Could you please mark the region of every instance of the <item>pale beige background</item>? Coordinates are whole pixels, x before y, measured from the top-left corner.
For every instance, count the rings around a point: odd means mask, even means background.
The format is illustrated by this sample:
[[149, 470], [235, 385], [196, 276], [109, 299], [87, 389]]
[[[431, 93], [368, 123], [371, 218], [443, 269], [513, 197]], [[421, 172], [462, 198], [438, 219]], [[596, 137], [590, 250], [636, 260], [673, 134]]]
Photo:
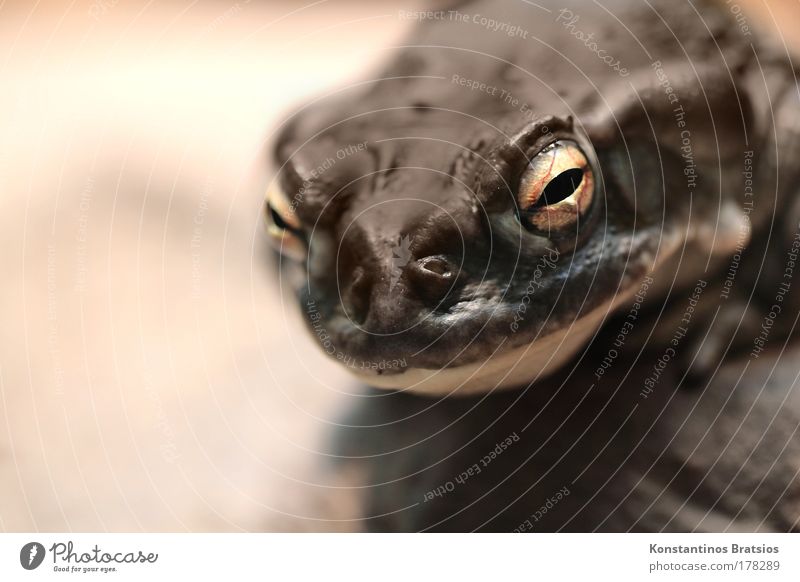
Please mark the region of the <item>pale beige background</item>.
[[[149, 2], [128, 0], [0, 2], [0, 246], [3, 260], [0, 309], [0, 530], [183, 530], [350, 529], [345, 519], [354, 509], [336, 490], [313, 486], [327, 446], [324, 438], [337, 409], [347, 406], [353, 387], [345, 373], [324, 359], [302, 333], [294, 308], [286, 309], [264, 262], [264, 239], [259, 230], [261, 197], [269, 178], [265, 149], [278, 120], [297, 101], [358, 77], [409, 24], [397, 18], [397, 7], [412, 8], [414, 3], [364, 2]], [[799, 0], [758, 5], [754, 18], [800, 23]]]

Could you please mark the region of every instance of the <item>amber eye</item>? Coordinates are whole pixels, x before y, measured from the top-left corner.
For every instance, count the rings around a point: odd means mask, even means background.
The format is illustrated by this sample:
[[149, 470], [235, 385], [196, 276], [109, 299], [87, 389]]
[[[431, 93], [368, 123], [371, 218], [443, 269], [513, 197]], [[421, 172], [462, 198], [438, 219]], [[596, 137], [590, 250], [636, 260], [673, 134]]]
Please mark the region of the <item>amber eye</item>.
[[571, 141], [563, 140], [553, 144], [542, 151], [533, 158], [521, 179], [518, 199], [520, 219], [525, 226], [539, 232], [548, 233], [563, 231], [573, 228], [587, 212], [591, 206], [594, 190], [594, 181], [590, 164], [577, 144]]
[[306, 246], [304, 242], [300, 223], [285, 195], [278, 188], [273, 188], [268, 192], [265, 208], [268, 235], [273, 247], [286, 257], [301, 261], [306, 258]]

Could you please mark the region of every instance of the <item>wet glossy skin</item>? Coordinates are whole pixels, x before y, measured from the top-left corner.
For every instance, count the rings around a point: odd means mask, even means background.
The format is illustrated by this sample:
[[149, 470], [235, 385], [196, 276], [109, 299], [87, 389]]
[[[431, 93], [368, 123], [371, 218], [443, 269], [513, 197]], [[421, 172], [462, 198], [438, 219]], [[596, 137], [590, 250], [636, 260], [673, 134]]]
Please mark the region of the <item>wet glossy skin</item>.
[[[797, 103], [778, 98], [792, 86], [785, 63], [777, 59], [756, 65], [750, 43], [731, 23], [728, 12], [702, 6], [703, 22], [689, 5], [652, 1], [663, 21], [648, 6], [617, 2], [575, 4], [576, 22], [555, 3], [543, 3], [549, 12], [521, 2], [471, 2], [457, 8], [468, 22], [451, 18], [421, 23], [408, 43], [366, 81], [300, 110], [285, 124], [274, 151], [279, 173], [272, 195], [279, 225], [292, 231], [283, 241], [301, 260], [283, 262], [303, 276], [297, 298], [312, 331], [332, 358], [357, 364], [355, 370], [368, 384], [429, 394], [468, 393], [528, 385], [575, 361], [609, 316], [628, 303], [647, 274], [658, 274], [648, 302], [665, 303], [670, 295], [724, 269], [740, 241], [763, 228], [794, 189], [775, 189], [775, 162], [768, 149], [758, 149], [754, 164], [771, 199], [745, 213], [741, 176], [745, 151], [783, 139], [770, 120], [776, 110], [797, 113]], [[547, 233], [526, 227], [519, 197], [529, 163], [553, 144], [575, 143], [586, 159], [592, 188], [577, 225]], [[521, 26], [526, 35], [509, 36], [472, 20], [473, 15]], [[576, 34], [593, 32], [592, 46]]]

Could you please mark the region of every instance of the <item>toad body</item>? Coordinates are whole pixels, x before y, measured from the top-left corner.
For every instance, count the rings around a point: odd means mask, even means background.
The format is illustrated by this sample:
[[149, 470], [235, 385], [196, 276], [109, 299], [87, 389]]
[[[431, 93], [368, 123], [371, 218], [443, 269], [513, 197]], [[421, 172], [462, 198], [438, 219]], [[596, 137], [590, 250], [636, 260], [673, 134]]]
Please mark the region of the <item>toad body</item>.
[[[270, 233], [297, 285], [298, 302], [312, 334], [328, 354], [356, 373], [366, 385], [399, 391], [371, 401], [351, 426], [389, 426], [414, 417], [413, 426], [344, 435], [345, 454], [384, 460], [366, 471], [373, 485], [365, 505], [376, 529], [520, 529], [526, 519], [538, 529], [720, 529], [733, 523], [784, 530], [797, 528], [798, 502], [784, 503], [799, 465], [771, 456], [753, 469], [725, 455], [737, 437], [744, 455], [769, 441], [775, 453], [800, 456], [791, 428], [798, 418], [790, 373], [775, 387], [763, 363], [770, 353], [784, 353], [797, 319], [799, 281], [793, 281], [800, 238], [800, 98], [796, 72], [785, 53], [755, 35], [721, 2], [607, 1], [543, 2], [465, 2], [436, 13], [402, 13], [420, 22], [382, 70], [300, 108], [282, 127], [273, 156], [279, 171], [266, 204]], [[772, 405], [782, 410], [784, 425], [772, 436], [736, 429], [748, 421], [775, 428]], [[510, 437], [512, 442], [486, 466], [464, 477], [462, 473]], [[753, 405], [752, 394], [768, 384], [774, 389], [766, 409]], [[561, 489], [560, 510], [529, 519]], [[442, 397], [474, 395], [436, 407], [417, 395]], [[717, 420], [734, 417], [739, 423], [718, 427], [708, 432]], [[458, 474], [461, 485], [446, 486]]]
[[[324, 350], [356, 371], [369, 385], [429, 394], [466, 394], [527, 385], [574, 361], [611, 315], [627, 307], [647, 276], [655, 280], [647, 298], [651, 304], [692, 288], [698, 280], [722, 280], [732, 258], [766, 232], [780, 246], [796, 231], [798, 90], [791, 67], [774, 53], [753, 43], [725, 8], [708, 2], [584, 3], [565, 8], [555, 3], [471, 2], [436, 13], [403, 13], [422, 22], [382, 71], [302, 108], [284, 124], [274, 153], [280, 173], [268, 199], [269, 232], [300, 274], [299, 303], [316, 338], [325, 337]], [[735, 275], [735, 288], [747, 297], [755, 286], [742, 280], [754, 274], [741, 267]]]

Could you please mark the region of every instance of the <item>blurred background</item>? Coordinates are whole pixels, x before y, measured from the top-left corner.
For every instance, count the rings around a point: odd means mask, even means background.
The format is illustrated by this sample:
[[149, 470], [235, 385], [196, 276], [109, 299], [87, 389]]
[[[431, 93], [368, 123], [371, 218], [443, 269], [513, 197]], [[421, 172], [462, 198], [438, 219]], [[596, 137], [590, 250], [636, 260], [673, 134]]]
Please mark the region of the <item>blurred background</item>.
[[[298, 103], [366, 74], [401, 38], [410, 21], [398, 18], [398, 11], [426, 7], [424, 2], [319, 0], [315, 2], [86, 0], [29, 2], [0, 0], [0, 245], [3, 261], [0, 309], [0, 531], [183, 531], [354, 530], [357, 508], [348, 492], [324, 481], [318, 469], [327, 460], [327, 434], [359, 388], [306, 337], [298, 314], [269, 264], [261, 222], [261, 202], [270, 176], [268, 146], [282, 119]], [[738, 2], [767, 35], [800, 46], [800, 0]]]

